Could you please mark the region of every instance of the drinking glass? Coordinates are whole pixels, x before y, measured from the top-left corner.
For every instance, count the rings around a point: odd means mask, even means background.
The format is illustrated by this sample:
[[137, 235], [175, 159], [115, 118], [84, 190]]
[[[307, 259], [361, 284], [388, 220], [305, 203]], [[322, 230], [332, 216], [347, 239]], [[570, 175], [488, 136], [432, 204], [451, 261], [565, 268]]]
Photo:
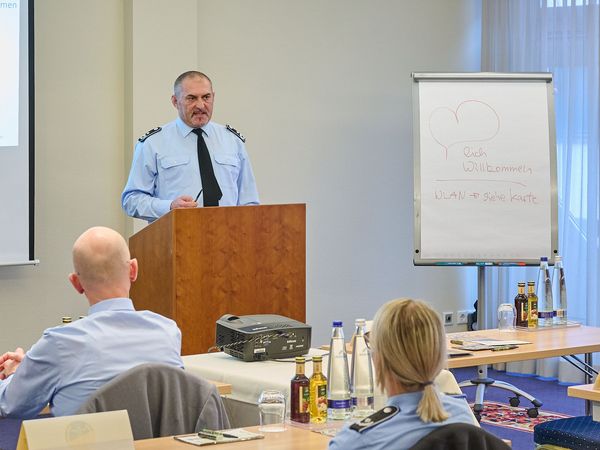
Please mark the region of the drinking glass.
[[285, 424], [284, 424], [286, 408], [286, 403], [284, 394], [280, 391], [276, 390], [265, 390], [261, 392], [258, 401], [258, 405], [260, 417], [260, 424], [259, 431], [266, 432], [278, 432], [285, 431]]
[[502, 303], [498, 308], [498, 329], [501, 331], [511, 331], [515, 329], [516, 314], [516, 310], [514, 306], [510, 303]]

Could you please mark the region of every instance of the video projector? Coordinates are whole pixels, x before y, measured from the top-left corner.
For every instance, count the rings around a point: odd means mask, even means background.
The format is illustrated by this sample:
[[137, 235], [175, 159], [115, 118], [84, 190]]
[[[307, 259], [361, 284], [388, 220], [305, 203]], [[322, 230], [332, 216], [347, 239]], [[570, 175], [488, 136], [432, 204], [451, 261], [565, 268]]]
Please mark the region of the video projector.
[[311, 326], [283, 316], [266, 314], [239, 316], [226, 314], [216, 321], [216, 345], [226, 353], [247, 362], [281, 358], [288, 358], [307, 354], [310, 348], [311, 336]]

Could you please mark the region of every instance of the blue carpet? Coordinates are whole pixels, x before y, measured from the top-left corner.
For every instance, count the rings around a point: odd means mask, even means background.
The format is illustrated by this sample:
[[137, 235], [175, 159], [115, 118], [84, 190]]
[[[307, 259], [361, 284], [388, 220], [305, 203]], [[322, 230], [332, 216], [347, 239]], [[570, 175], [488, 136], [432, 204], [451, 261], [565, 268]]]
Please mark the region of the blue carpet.
[[[538, 399], [543, 403], [542, 410], [577, 416], [585, 415], [585, 405], [584, 400], [567, 397], [567, 386], [559, 384], [555, 381], [541, 380], [533, 376], [512, 376], [505, 373], [489, 369], [488, 377], [504, 381], [514, 385]], [[512, 429], [483, 424], [484, 428], [498, 437], [511, 440], [513, 450], [529, 450], [534, 449], [533, 433], [519, 431]], [[485, 394], [485, 400], [507, 403], [511, 393], [503, 389], [487, 388]], [[477, 377], [477, 368], [471, 368], [451, 369], [458, 382]], [[475, 387], [462, 388], [469, 403], [474, 402]], [[528, 408], [532, 406], [528, 400], [522, 398], [520, 407]]]
[[[0, 418], [0, 450], [16, 450], [22, 420], [18, 419], [12, 419]], [[44, 418], [53, 417], [49, 414], [42, 414], [37, 417], [40, 418]]]
[[20, 432], [21, 420], [15, 419], [6, 419], [0, 418], [0, 450], [12, 450], [16, 449], [19, 432]]

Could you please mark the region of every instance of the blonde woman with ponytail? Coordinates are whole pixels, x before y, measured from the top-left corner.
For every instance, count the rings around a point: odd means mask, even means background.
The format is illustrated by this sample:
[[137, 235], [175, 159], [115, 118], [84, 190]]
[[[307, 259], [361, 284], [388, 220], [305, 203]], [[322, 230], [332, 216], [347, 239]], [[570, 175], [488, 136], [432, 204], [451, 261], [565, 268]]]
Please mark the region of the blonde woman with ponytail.
[[388, 405], [367, 418], [340, 431], [330, 443], [329, 449], [409, 449], [430, 432], [446, 424], [457, 423], [473, 424], [473, 414], [464, 398], [456, 398], [439, 393], [433, 382], [445, 365], [446, 357], [446, 339], [443, 326], [437, 313], [423, 302], [409, 299], [397, 299], [389, 302], [382, 306], [376, 314], [371, 332], [370, 345], [378, 383], [388, 396]]

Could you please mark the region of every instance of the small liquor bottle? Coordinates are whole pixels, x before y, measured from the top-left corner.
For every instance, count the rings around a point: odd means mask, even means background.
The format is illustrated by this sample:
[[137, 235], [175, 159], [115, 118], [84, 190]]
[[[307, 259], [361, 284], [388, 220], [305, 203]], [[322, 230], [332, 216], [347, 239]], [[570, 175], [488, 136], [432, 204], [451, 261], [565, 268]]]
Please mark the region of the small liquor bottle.
[[290, 419], [295, 422], [306, 423], [310, 422], [309, 402], [310, 398], [309, 387], [309, 380], [305, 374], [305, 357], [296, 357], [296, 374], [291, 381], [291, 388]]
[[535, 292], [535, 282], [531, 281], [527, 282], [528, 288], [528, 296], [527, 294], [528, 302], [528, 328], [537, 328], [538, 324], [538, 298]]
[[516, 326], [521, 327], [528, 327], [528, 300], [525, 294], [525, 282], [518, 282], [518, 293], [514, 300], [516, 312], [517, 312]]
[[313, 356], [313, 373], [310, 379], [310, 421], [313, 423], [324, 423], [327, 419], [327, 380], [322, 371], [322, 356]]

